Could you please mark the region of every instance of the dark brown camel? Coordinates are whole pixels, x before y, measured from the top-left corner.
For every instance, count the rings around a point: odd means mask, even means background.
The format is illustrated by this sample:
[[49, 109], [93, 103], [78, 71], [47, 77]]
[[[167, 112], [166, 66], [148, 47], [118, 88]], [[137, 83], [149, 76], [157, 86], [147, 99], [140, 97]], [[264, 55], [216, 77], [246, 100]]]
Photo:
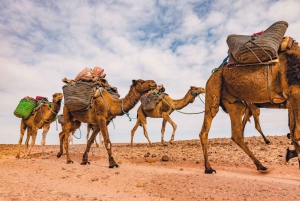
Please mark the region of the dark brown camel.
[[170, 123], [173, 129], [172, 135], [169, 143], [173, 143], [177, 126], [175, 122], [170, 118], [170, 114], [175, 110], [173, 109], [179, 110], [183, 108], [189, 104], [194, 102], [196, 96], [200, 94], [205, 92], [204, 88], [191, 86], [187, 93], [186, 94], [182, 99], [176, 100], [173, 99], [167, 95], [166, 94], [163, 98], [153, 110], [143, 110], [142, 105], [138, 108], [137, 113], [138, 118], [134, 127], [131, 132], [131, 146], [133, 146], [133, 140], [134, 134], [138, 127], [138, 126], [142, 125], [144, 133], [144, 135], [147, 139], [150, 145], [152, 145], [152, 144], [148, 136], [147, 127], [147, 123], [146, 119], [147, 117], [156, 118], [163, 118], [162, 126], [161, 131], [161, 143], [164, 143], [164, 134], [165, 130], [166, 122]]
[[[20, 151], [23, 138], [24, 134], [27, 128], [27, 137], [25, 143], [25, 158], [28, 158], [33, 146], [34, 146], [37, 134], [38, 129], [44, 128], [43, 129], [43, 131], [41, 144], [44, 151], [44, 147], [47, 133], [50, 128], [50, 124], [56, 120], [56, 116], [59, 111], [61, 107], [61, 101], [63, 97], [62, 93], [55, 93], [53, 96], [53, 104], [51, 109], [48, 104], [43, 104], [35, 111], [33, 115], [32, 115], [27, 119], [22, 119], [21, 122], [20, 131], [19, 148], [17, 153], [16, 158], [20, 158]], [[32, 138], [31, 143], [29, 148], [28, 150], [28, 145], [30, 137], [31, 136]]]
[[[254, 163], [258, 171], [263, 172], [268, 171], [246, 146], [243, 136], [243, 129], [242, 118], [247, 107], [245, 103], [259, 104], [261, 108], [282, 108], [279, 106], [284, 105], [289, 114], [289, 124], [291, 140], [296, 150], [288, 150], [286, 157], [287, 161], [291, 158], [296, 156], [300, 156], [300, 148], [299, 144], [300, 136], [300, 78], [300, 48], [295, 41], [291, 49], [279, 53], [279, 62], [271, 64], [246, 66], [231, 66], [226, 65], [213, 74], [206, 84], [206, 96], [205, 113], [201, 131], [199, 135], [201, 141], [204, 157], [205, 173], [211, 173], [216, 172], [209, 163], [207, 150], [208, 144], [208, 133], [210, 129], [212, 120], [216, 115], [220, 106], [224, 107], [228, 113], [231, 119], [232, 139], [237, 145], [241, 147]], [[299, 163], [300, 166], [300, 158]]]
[[122, 116], [134, 107], [140, 99], [141, 95], [147, 92], [152, 89], [156, 88], [156, 84], [153, 80], [149, 80], [145, 81], [140, 79], [138, 80], [133, 80], [128, 94], [124, 98], [120, 99], [116, 99], [111, 96], [106, 90], [102, 90], [102, 96], [97, 97], [99, 98], [92, 99], [92, 103], [93, 107], [87, 110], [83, 111], [69, 112], [67, 108], [64, 105], [63, 112], [64, 120], [63, 131], [59, 134], [60, 138], [60, 151], [57, 155], [57, 158], [61, 156], [63, 152], [63, 148], [62, 141], [64, 142], [64, 146], [66, 150], [67, 163], [71, 163], [73, 162], [70, 157], [68, 147], [68, 137], [70, 133], [78, 128], [82, 122], [96, 125], [90, 138], [87, 143], [86, 149], [83, 155], [83, 158], [81, 164], [84, 165], [89, 164], [88, 157], [88, 153], [93, 142], [97, 134], [101, 131], [103, 135], [105, 146], [107, 150], [109, 161], [109, 168], [118, 167], [118, 165], [115, 161], [112, 155], [112, 145], [110, 141], [107, 126], [111, 120], [117, 116]]

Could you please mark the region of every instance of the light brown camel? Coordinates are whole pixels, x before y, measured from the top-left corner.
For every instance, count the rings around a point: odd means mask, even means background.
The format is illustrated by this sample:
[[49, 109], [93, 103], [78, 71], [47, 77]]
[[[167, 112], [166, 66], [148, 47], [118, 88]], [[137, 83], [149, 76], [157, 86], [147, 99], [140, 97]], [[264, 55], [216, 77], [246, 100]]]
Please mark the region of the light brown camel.
[[172, 99], [171, 97], [167, 95], [163, 96], [163, 100], [161, 100], [153, 110], [144, 110], [142, 109], [142, 105], [140, 105], [137, 111], [137, 119], [136, 123], [131, 132], [131, 147], [133, 147], [133, 142], [134, 134], [137, 129], [140, 125], [143, 127], [144, 135], [147, 139], [150, 145], [152, 145], [152, 144], [148, 136], [147, 127], [147, 122], [146, 118], [148, 117], [155, 118], [163, 118], [162, 126], [161, 131], [161, 143], [164, 143], [164, 137], [166, 122], [170, 123], [173, 129], [172, 135], [169, 143], [173, 143], [177, 126], [175, 122], [170, 118], [170, 114], [175, 110], [173, 109], [179, 110], [183, 108], [189, 104], [194, 102], [196, 96], [197, 97], [200, 93], [205, 93], [205, 89], [201, 87], [197, 87], [191, 86], [187, 93], [186, 94], [182, 99], [176, 100]]
[[84, 165], [89, 164], [88, 157], [88, 153], [93, 142], [97, 134], [101, 131], [103, 135], [105, 146], [107, 150], [109, 162], [109, 168], [118, 167], [112, 155], [112, 145], [110, 140], [108, 131], [107, 126], [111, 120], [117, 116], [121, 116], [125, 114], [135, 106], [140, 99], [141, 95], [157, 87], [156, 83], [152, 80], [147, 80], [145, 81], [140, 79], [138, 80], [133, 80], [128, 94], [124, 98], [120, 99], [116, 99], [111, 96], [107, 91], [103, 90], [101, 94], [98, 98], [92, 99], [92, 103], [93, 107], [87, 110], [83, 111], [69, 112], [67, 108], [64, 105], [63, 112], [64, 120], [63, 131], [59, 134], [60, 140], [60, 151], [57, 155], [57, 158], [61, 156], [63, 152], [63, 144], [66, 150], [67, 163], [72, 163], [69, 153], [68, 144], [68, 140], [69, 133], [78, 128], [82, 122], [89, 124], [94, 124], [96, 125], [90, 138], [87, 143], [86, 149], [83, 155], [83, 158], [81, 164]]
[[[231, 118], [232, 139], [237, 145], [241, 147], [244, 151], [253, 161], [256, 166], [258, 171], [264, 172], [268, 171], [247, 147], [244, 141], [243, 134], [242, 116], [244, 115], [247, 107], [244, 103], [250, 103], [259, 104], [261, 108], [281, 108], [280, 105], [284, 104], [288, 110], [291, 139], [296, 150], [288, 150], [286, 157], [287, 162], [291, 157], [300, 156], [300, 148], [299, 144], [300, 136], [300, 78], [300, 48], [295, 41], [293, 45], [289, 50], [279, 53], [279, 62], [271, 64], [246, 66], [231, 66], [226, 65], [213, 74], [208, 81], [206, 85], [206, 101], [204, 118], [201, 131], [199, 135], [201, 141], [204, 157], [205, 173], [211, 173], [216, 172], [211, 166], [208, 160], [207, 147], [208, 149], [208, 134], [213, 119], [216, 115], [221, 104], [226, 110]], [[300, 166], [300, 158], [299, 163]]]
[[[62, 93], [55, 93], [53, 96], [53, 103], [51, 108], [50, 109], [49, 104], [44, 104], [40, 106], [38, 106], [39, 108], [27, 119], [22, 119], [21, 122], [20, 131], [19, 148], [17, 153], [16, 158], [20, 158], [20, 154], [21, 146], [24, 134], [27, 128], [27, 137], [25, 143], [25, 158], [28, 158], [33, 146], [34, 146], [37, 134], [38, 129], [39, 129], [43, 128], [42, 139], [41, 144], [44, 151], [44, 147], [46, 140], [46, 135], [50, 128], [50, 124], [56, 120], [56, 116], [59, 111], [61, 107], [61, 101], [63, 97]], [[28, 143], [31, 135], [32, 138], [31, 143], [29, 149], [28, 148]]]

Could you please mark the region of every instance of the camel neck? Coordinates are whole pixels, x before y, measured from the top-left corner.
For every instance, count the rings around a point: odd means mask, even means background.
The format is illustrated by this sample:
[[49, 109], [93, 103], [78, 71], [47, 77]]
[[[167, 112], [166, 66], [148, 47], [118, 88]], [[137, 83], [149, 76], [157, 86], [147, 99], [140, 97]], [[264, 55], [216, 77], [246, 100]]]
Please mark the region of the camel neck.
[[[131, 86], [129, 92], [123, 99], [122, 101], [121, 99], [121, 105], [122, 109], [121, 107], [120, 109], [125, 111], [126, 112], [127, 112], [133, 108], [138, 102], [141, 96], [141, 94], [134, 88], [136, 87]], [[123, 111], [121, 112], [124, 113]]]
[[181, 99], [174, 100], [172, 101], [175, 109], [181, 109], [188, 105], [194, 98], [195, 100], [195, 97], [190, 94], [190, 91], [188, 91], [186, 95]]

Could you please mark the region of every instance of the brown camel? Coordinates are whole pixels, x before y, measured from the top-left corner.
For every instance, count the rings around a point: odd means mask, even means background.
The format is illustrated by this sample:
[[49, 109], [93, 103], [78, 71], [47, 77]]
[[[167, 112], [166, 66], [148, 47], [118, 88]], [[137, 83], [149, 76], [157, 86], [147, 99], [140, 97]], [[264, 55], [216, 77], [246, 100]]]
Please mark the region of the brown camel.
[[151, 146], [152, 144], [148, 136], [147, 127], [147, 123], [146, 119], [147, 117], [156, 118], [163, 118], [162, 126], [161, 131], [161, 143], [164, 143], [164, 134], [165, 130], [166, 122], [170, 123], [173, 129], [172, 135], [169, 143], [173, 143], [177, 126], [175, 122], [170, 118], [170, 114], [175, 110], [173, 109], [179, 110], [183, 108], [189, 104], [194, 102], [195, 98], [196, 97], [200, 94], [205, 92], [205, 88], [191, 86], [187, 93], [186, 94], [182, 99], [176, 100], [172, 99], [170, 96], [166, 95], [163, 98], [157, 105], [154, 110], [144, 110], [142, 109], [142, 105], [138, 108], [137, 113], [137, 120], [135, 125], [131, 132], [131, 147], [133, 147], [133, 140], [134, 134], [140, 124], [143, 128], [144, 134], [148, 141]]
[[[25, 143], [25, 158], [28, 158], [33, 146], [34, 146], [37, 134], [38, 129], [39, 129], [43, 128], [42, 139], [41, 144], [44, 151], [44, 147], [47, 133], [48, 132], [50, 128], [50, 124], [56, 120], [56, 116], [59, 111], [61, 107], [61, 101], [63, 97], [62, 93], [55, 93], [53, 96], [53, 103], [51, 108], [50, 109], [49, 104], [43, 104], [37, 107], [39, 108], [27, 119], [22, 119], [21, 122], [20, 131], [19, 148], [17, 153], [16, 158], [20, 158], [20, 154], [21, 146], [24, 134], [27, 128], [27, 137]], [[28, 144], [30, 136], [32, 137], [31, 143], [29, 149], [28, 148]]]
[[[300, 77], [300, 48], [295, 41], [291, 48], [283, 52], [279, 52], [278, 56], [279, 60], [277, 63], [246, 66], [229, 66], [227, 63], [224, 67], [220, 67], [211, 77], [206, 84], [206, 101], [204, 118], [201, 131], [199, 135], [201, 141], [204, 157], [205, 173], [211, 173], [216, 172], [211, 166], [208, 160], [208, 155], [207, 151], [208, 145], [208, 134], [213, 119], [216, 115], [220, 106], [224, 107], [228, 113], [231, 119], [232, 139], [237, 145], [241, 147], [244, 151], [253, 161], [256, 166], [258, 171], [264, 172], [268, 171], [247, 147], [244, 141], [243, 134], [242, 116], [244, 115], [247, 107], [245, 103], [252, 103], [257, 105], [261, 108], [281, 108], [283, 104], [288, 111], [290, 133], [291, 140], [296, 150], [288, 150], [286, 157], [286, 161], [296, 156], [300, 156], [300, 148], [299, 144], [300, 136], [300, 81], [298, 77]], [[299, 163], [300, 166], [300, 158]]]
[[149, 80], [145, 81], [140, 79], [138, 80], [133, 80], [128, 94], [124, 98], [120, 99], [116, 99], [111, 96], [106, 90], [102, 90], [102, 95], [96, 98], [92, 99], [92, 103], [93, 107], [83, 111], [79, 111], [69, 112], [67, 108], [64, 105], [63, 112], [64, 119], [63, 130], [59, 135], [60, 139], [60, 151], [57, 155], [57, 158], [61, 156], [63, 152], [63, 144], [66, 150], [67, 163], [71, 163], [73, 162], [70, 157], [68, 147], [68, 140], [69, 133], [75, 130], [79, 127], [82, 122], [89, 124], [94, 124], [96, 125], [90, 138], [87, 143], [86, 149], [83, 155], [83, 158], [81, 164], [84, 165], [89, 164], [88, 157], [88, 153], [93, 142], [96, 136], [99, 132], [101, 130], [104, 139], [104, 143], [107, 150], [109, 162], [109, 168], [118, 167], [118, 165], [115, 161], [112, 155], [112, 145], [110, 140], [108, 131], [107, 126], [111, 120], [117, 116], [121, 116], [125, 114], [135, 106], [139, 100], [142, 94], [147, 92], [152, 89], [156, 88], [156, 84], [153, 80]]

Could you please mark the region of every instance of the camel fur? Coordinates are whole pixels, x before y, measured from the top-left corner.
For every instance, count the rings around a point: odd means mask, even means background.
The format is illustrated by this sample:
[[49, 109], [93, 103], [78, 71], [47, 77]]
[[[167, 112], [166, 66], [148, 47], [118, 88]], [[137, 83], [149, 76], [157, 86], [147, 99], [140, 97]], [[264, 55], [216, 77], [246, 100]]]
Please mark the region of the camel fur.
[[[208, 133], [210, 129], [212, 121], [221, 106], [225, 108], [229, 115], [231, 120], [232, 139], [237, 145], [241, 147], [254, 163], [258, 171], [263, 172], [269, 171], [254, 155], [248, 148], [244, 141], [242, 118], [247, 108], [246, 103], [251, 103], [265, 107], [269, 105], [274, 105], [279, 107], [278, 105], [285, 103], [289, 118], [289, 127], [291, 135], [291, 140], [295, 148], [293, 151], [297, 153], [298, 157], [300, 156], [300, 148], [299, 144], [300, 136], [300, 78], [300, 48], [295, 41], [293, 45], [289, 50], [279, 53], [279, 62], [273, 64], [245, 66], [232, 66], [226, 65], [213, 74], [206, 84], [206, 100], [204, 118], [201, 131], [199, 135], [203, 150], [205, 173], [211, 173], [216, 172], [211, 166], [208, 159]], [[289, 156], [294, 156], [297, 154], [289, 154]]]
[[115, 161], [112, 155], [112, 145], [110, 140], [108, 131], [107, 126], [111, 120], [117, 116], [121, 116], [123, 115], [134, 107], [140, 99], [141, 95], [153, 89], [158, 85], [152, 80], [147, 80], [145, 81], [140, 79], [138, 80], [133, 80], [128, 94], [124, 98], [120, 99], [116, 99], [111, 96], [106, 90], [102, 90], [102, 96], [92, 99], [92, 108], [82, 111], [76, 111], [70, 112], [64, 105], [63, 112], [64, 120], [63, 131], [59, 134], [60, 142], [60, 152], [58, 152], [57, 157], [60, 157], [63, 153], [63, 144], [66, 151], [67, 163], [71, 163], [73, 162], [70, 157], [68, 146], [68, 141], [69, 133], [79, 128], [82, 122], [96, 125], [90, 138], [87, 143], [86, 149], [83, 155], [81, 164], [84, 165], [89, 164], [88, 158], [88, 154], [90, 150], [92, 144], [96, 136], [99, 132], [101, 130], [104, 139], [104, 143], [108, 154], [109, 168], [119, 167]]
[[163, 145], [164, 141], [164, 136], [166, 123], [169, 122], [171, 125], [173, 129], [172, 135], [170, 140], [170, 144], [174, 142], [175, 134], [177, 127], [176, 123], [170, 118], [170, 114], [175, 110], [173, 109], [179, 110], [185, 107], [189, 104], [194, 102], [196, 96], [197, 96], [202, 93], [205, 93], [205, 89], [201, 87], [199, 87], [191, 86], [187, 93], [186, 94], [182, 99], [176, 100], [172, 99], [171, 97], [167, 95], [163, 96], [163, 100], [161, 100], [153, 110], [143, 110], [142, 105], [140, 105], [137, 111], [137, 119], [136, 123], [131, 132], [131, 147], [133, 147], [133, 141], [134, 135], [137, 129], [140, 125], [143, 127], [144, 135], [147, 139], [151, 147], [152, 144], [148, 136], [147, 125], [146, 117], [157, 118], [163, 118], [162, 126], [161, 131], [161, 142]]
[[[63, 97], [63, 93], [55, 93], [53, 96], [53, 104], [51, 109], [48, 104], [41, 104], [37, 110], [27, 119], [23, 119], [21, 120], [20, 131], [20, 137], [18, 143], [19, 147], [18, 151], [16, 155], [16, 158], [20, 158], [20, 153], [23, 137], [26, 130], [27, 128], [27, 137], [25, 143], [25, 158], [29, 158], [29, 154], [30, 154], [33, 146], [34, 146], [37, 134], [38, 129], [39, 129], [43, 128], [42, 139], [41, 143], [43, 151], [46, 141], [46, 136], [50, 128], [50, 124], [56, 120], [56, 116], [59, 111], [61, 107], [61, 102]], [[29, 143], [30, 135], [32, 138], [31, 143], [29, 148]]]

